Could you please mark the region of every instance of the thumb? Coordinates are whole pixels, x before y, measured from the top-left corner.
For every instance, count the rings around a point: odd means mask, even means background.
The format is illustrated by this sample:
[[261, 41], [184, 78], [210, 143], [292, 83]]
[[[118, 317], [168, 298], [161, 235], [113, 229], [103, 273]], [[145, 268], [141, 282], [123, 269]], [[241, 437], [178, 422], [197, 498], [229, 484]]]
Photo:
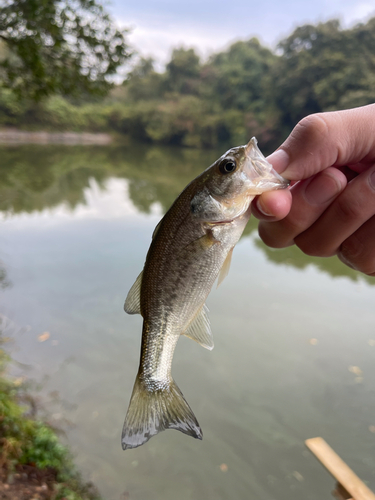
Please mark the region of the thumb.
[[349, 110], [320, 113], [307, 116], [298, 123], [289, 136], [276, 152], [270, 155], [267, 159], [282, 176], [293, 181], [307, 178], [331, 166], [355, 165], [359, 163], [371, 163], [375, 161], [375, 104]]

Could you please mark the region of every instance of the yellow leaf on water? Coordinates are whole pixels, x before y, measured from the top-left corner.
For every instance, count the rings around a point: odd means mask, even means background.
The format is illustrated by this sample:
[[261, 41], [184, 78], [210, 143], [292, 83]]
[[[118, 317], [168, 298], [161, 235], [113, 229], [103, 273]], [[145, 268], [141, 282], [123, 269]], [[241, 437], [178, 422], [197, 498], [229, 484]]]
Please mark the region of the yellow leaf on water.
[[23, 377], [19, 377], [15, 379], [13, 383], [14, 383], [15, 386], [19, 386], [22, 385], [23, 381], [24, 383], [25, 378]]
[[43, 342], [49, 339], [50, 338], [50, 334], [49, 332], [45, 332], [43, 333], [38, 336], [38, 340], [39, 342]]
[[302, 474], [297, 471], [295, 471], [292, 473], [295, 478], [300, 482], [304, 481], [304, 476], [303, 478]]
[[223, 463], [220, 465], [220, 469], [222, 472], [226, 472], [228, 471], [228, 467], [227, 464]]
[[350, 365], [348, 368], [349, 371], [354, 374], [358, 377], [362, 377], [363, 373], [361, 369], [357, 366]]

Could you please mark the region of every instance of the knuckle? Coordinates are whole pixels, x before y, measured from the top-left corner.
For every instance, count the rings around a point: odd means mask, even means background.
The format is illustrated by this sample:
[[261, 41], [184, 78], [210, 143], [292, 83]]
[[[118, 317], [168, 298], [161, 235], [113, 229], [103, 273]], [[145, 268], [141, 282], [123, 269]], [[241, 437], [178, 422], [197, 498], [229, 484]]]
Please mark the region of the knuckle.
[[311, 221], [306, 220], [304, 212], [299, 212], [293, 211], [293, 213], [291, 214], [283, 221], [284, 225], [284, 231], [288, 233], [291, 238], [295, 239], [299, 237], [303, 237], [305, 233], [311, 226]]
[[318, 113], [304, 117], [296, 126], [295, 130], [296, 134], [306, 136], [310, 139], [314, 138], [318, 138], [322, 136], [326, 136], [329, 131], [329, 126], [323, 113]]
[[340, 251], [337, 255], [340, 260], [346, 265], [351, 268], [364, 274], [370, 275], [370, 276], [374, 273], [375, 267], [375, 263], [371, 261], [363, 260], [359, 257], [354, 257], [356, 258], [346, 256], [344, 251]]
[[311, 237], [308, 232], [304, 232], [297, 236], [294, 240], [297, 247], [304, 253], [309, 256], [316, 257], [329, 257], [337, 253], [324, 242]]
[[366, 251], [366, 248], [360, 240], [360, 239], [353, 235], [342, 243], [339, 250], [337, 254], [339, 259], [344, 263], [350, 267], [358, 271], [371, 276], [375, 270], [375, 255], [371, 252]]
[[339, 197], [336, 204], [336, 214], [339, 220], [345, 223], [355, 221], [359, 219], [363, 216], [363, 210], [362, 201], [361, 197], [353, 197], [349, 200], [344, 197], [341, 198]]
[[258, 232], [259, 236], [264, 243], [268, 246], [272, 248], [283, 248], [292, 245], [294, 241], [291, 241], [285, 237], [285, 233], [279, 231], [277, 225], [280, 223], [276, 222], [271, 223], [260, 221], [258, 228]]

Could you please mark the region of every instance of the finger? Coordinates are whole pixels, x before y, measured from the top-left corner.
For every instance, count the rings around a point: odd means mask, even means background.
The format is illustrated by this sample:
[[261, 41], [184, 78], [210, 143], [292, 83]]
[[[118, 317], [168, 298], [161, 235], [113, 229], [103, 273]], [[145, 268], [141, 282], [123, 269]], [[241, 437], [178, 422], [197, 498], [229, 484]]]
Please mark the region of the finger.
[[322, 215], [312, 226], [295, 238], [295, 243], [303, 251], [309, 255], [320, 256], [330, 256], [337, 253], [342, 243], [354, 233], [368, 220], [375, 214], [375, 165], [368, 170], [361, 173], [350, 182], [345, 189], [326, 210]]
[[366, 222], [352, 235], [343, 242], [337, 254], [340, 260], [350, 267], [365, 274], [372, 276], [375, 276], [375, 216], [374, 216]]
[[292, 195], [292, 207], [287, 217], [277, 222], [260, 221], [258, 230], [260, 237], [268, 246], [276, 248], [281, 248], [292, 245], [296, 237], [308, 229], [311, 225], [315, 223], [330, 204], [344, 189], [347, 183], [345, 175], [337, 169], [331, 167], [309, 179], [300, 182], [294, 185], [290, 191]]
[[289, 190], [285, 188], [285, 190], [270, 191], [264, 193], [253, 201], [252, 206], [252, 214], [257, 218], [261, 220], [276, 221], [285, 218], [289, 212], [292, 204], [292, 196]]
[[330, 166], [338, 166], [362, 163], [372, 163], [375, 159], [375, 104], [354, 109], [309, 115], [298, 123], [290, 135], [277, 151], [267, 158], [269, 162], [278, 166], [278, 171], [285, 177], [291, 180], [297, 180], [307, 178]]

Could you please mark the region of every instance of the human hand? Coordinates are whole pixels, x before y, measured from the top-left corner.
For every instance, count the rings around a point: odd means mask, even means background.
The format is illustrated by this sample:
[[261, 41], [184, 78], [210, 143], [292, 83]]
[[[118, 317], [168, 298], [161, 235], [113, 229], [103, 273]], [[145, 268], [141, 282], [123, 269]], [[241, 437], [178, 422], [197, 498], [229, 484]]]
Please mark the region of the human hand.
[[371, 276], [375, 276], [375, 104], [363, 107], [349, 110], [310, 115], [299, 122], [284, 143], [267, 159], [279, 173], [292, 181], [296, 181], [289, 190], [275, 191], [264, 193], [253, 202], [252, 213], [261, 220], [259, 224], [259, 235], [268, 246], [280, 248], [296, 244], [306, 255], [319, 256], [331, 256], [336, 254], [346, 265]]

